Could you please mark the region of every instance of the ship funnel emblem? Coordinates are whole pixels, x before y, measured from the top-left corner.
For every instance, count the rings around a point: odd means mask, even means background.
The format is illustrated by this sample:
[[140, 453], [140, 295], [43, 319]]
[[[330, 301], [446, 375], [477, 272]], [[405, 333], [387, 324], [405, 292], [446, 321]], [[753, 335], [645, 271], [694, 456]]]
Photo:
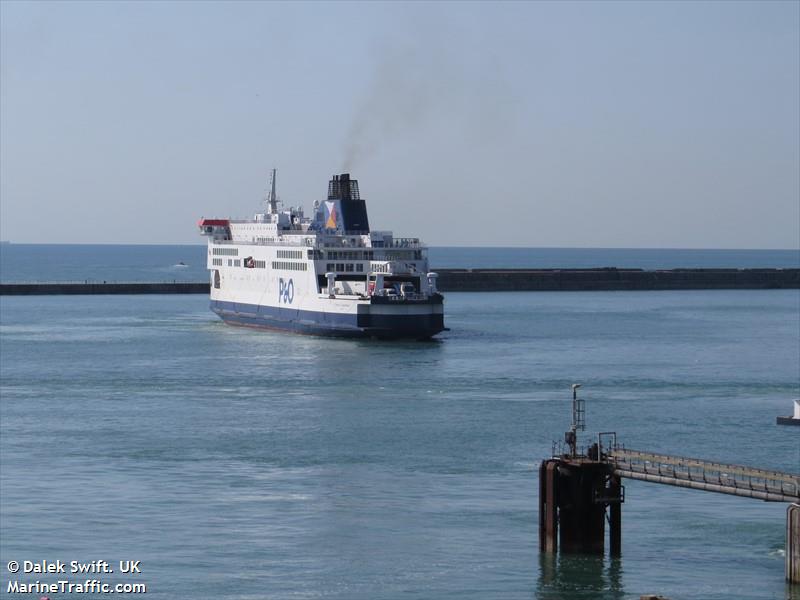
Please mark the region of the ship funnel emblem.
[[325, 229], [337, 229], [337, 209], [336, 202], [332, 201], [325, 201]]

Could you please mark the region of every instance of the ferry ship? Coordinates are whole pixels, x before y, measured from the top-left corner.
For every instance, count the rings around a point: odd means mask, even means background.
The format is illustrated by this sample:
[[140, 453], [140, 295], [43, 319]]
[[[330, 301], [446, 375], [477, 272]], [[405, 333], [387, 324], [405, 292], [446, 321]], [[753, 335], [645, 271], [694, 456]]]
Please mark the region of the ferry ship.
[[330, 181], [326, 200], [313, 202], [313, 216], [306, 217], [301, 207], [284, 208], [276, 196], [276, 173], [273, 169], [266, 204], [266, 212], [256, 214], [252, 220], [201, 218], [198, 223], [200, 233], [208, 238], [207, 266], [210, 272], [210, 308], [228, 324], [283, 330], [299, 333], [348, 337], [428, 339], [444, 330], [443, 296], [437, 291], [437, 274], [428, 270], [427, 247], [416, 238], [395, 238], [391, 232], [370, 230], [365, 200], [360, 197], [358, 182], [348, 174], [334, 175]]

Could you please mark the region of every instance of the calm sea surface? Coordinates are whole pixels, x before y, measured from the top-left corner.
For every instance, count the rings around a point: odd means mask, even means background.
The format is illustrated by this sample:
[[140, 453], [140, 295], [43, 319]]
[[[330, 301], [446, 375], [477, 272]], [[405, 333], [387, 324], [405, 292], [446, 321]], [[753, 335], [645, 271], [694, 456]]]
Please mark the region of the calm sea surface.
[[[142, 575], [92, 575], [107, 582], [145, 582], [152, 599], [414, 598], [479, 599], [635, 599], [647, 592], [678, 599], [800, 599], [784, 582], [785, 505], [627, 481], [621, 560], [563, 556], [553, 563], [538, 553], [537, 467], [570, 424], [570, 383], [581, 382], [587, 403], [588, 435], [614, 429], [626, 446], [800, 472], [800, 428], [775, 426], [775, 416], [791, 412], [791, 399], [800, 396], [800, 291], [758, 291], [524, 293], [450, 293], [446, 300], [446, 323], [452, 330], [433, 343], [388, 343], [333, 340], [232, 328], [216, 320], [203, 296], [88, 296], [0, 297], [0, 595], [6, 596], [8, 560], [141, 560]], [[58, 581], [63, 575], [19, 575], [19, 581]], [[143, 266], [131, 258], [131, 271], [148, 271], [155, 262]], [[177, 246], [161, 265], [182, 260]]]

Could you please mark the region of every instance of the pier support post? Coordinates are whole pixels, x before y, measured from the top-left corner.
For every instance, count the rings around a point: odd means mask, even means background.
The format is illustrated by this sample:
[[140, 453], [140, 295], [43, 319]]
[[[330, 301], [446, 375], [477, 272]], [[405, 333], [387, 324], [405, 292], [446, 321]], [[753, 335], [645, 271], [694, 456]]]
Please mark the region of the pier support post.
[[610, 539], [609, 548], [613, 556], [619, 556], [622, 546], [622, 485], [608, 464], [583, 457], [562, 457], [544, 460], [539, 467], [539, 547], [542, 552], [573, 552], [602, 554], [605, 546], [606, 507], [609, 507]]
[[540, 550], [546, 553], [552, 553], [558, 550], [568, 553], [589, 553], [600, 554], [604, 553], [605, 537], [606, 507], [610, 507], [610, 550], [612, 555], [619, 555], [621, 550], [621, 514], [622, 488], [619, 477], [615, 475], [609, 464], [584, 457], [562, 457], [545, 460], [541, 463], [539, 473], [539, 528]]
[[[609, 504], [610, 538], [609, 543], [611, 556], [621, 556], [621, 518], [622, 520], [621, 502], [613, 502]], [[621, 478], [617, 475], [610, 476], [609, 488], [610, 496], [621, 499], [622, 493]]]
[[786, 580], [791, 583], [800, 584], [800, 504], [791, 504], [787, 510], [786, 547]]
[[539, 497], [539, 516], [540, 550], [549, 553], [554, 553], [557, 548], [558, 522], [557, 511], [558, 460], [546, 460], [541, 463], [539, 480], [540, 484]]
[[604, 495], [607, 469], [607, 465], [591, 461], [564, 461], [559, 468], [559, 539], [561, 550], [568, 553], [585, 553], [600, 554], [604, 553], [605, 531], [605, 504], [599, 499]]

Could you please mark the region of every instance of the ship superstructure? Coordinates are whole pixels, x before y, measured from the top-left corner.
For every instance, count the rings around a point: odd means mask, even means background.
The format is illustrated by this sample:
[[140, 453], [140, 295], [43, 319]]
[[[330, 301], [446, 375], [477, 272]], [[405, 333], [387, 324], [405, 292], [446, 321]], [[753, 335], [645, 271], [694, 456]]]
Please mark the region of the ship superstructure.
[[208, 236], [208, 261], [211, 307], [224, 321], [233, 324], [287, 330], [302, 333], [340, 336], [426, 339], [444, 330], [443, 315], [443, 298], [436, 288], [437, 274], [428, 271], [427, 248], [416, 238], [395, 238], [391, 232], [370, 230], [365, 201], [360, 196], [358, 182], [346, 174], [336, 175], [329, 181], [327, 199], [314, 202], [312, 217], [306, 217], [301, 207], [282, 208], [276, 194], [275, 173], [273, 169], [265, 212], [256, 214], [252, 220], [240, 220], [201, 218], [198, 224], [201, 234]]

